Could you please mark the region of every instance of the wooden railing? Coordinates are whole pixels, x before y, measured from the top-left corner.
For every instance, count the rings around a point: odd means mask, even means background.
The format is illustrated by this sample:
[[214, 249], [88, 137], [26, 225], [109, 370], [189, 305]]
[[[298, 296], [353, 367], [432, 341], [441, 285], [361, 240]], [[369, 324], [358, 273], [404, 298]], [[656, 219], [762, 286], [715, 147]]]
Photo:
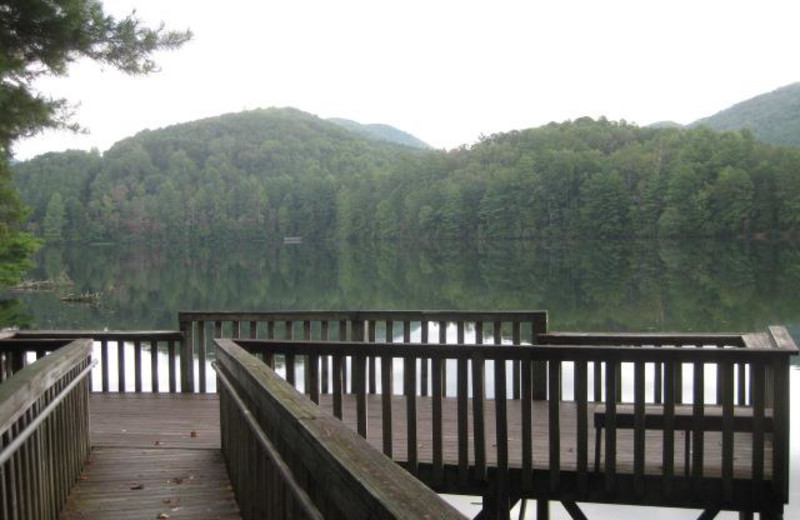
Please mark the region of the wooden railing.
[[454, 519], [463, 517], [428, 488], [379, 453], [340, 422], [321, 410], [280, 378], [268, 367], [229, 340], [216, 340], [216, 364], [219, 380], [223, 453], [242, 514], [244, 519], [281, 518], [318, 519], [324, 518], [371, 519], [419, 518]]
[[[380, 358], [382, 448], [386, 455], [393, 456], [393, 375], [402, 374], [407, 446], [403, 464], [413, 474], [421, 474], [418, 452], [422, 424], [430, 425], [431, 471], [430, 481], [438, 489], [447, 491], [443, 412], [446, 401], [455, 401], [458, 485], [486, 482], [490, 456], [499, 494], [507, 493], [509, 469], [518, 469], [521, 495], [574, 493], [573, 497], [597, 499], [617, 494], [620, 501], [642, 500], [650, 482], [665, 490], [666, 502], [677, 493], [675, 483], [680, 480], [681, 490], [703, 490], [695, 500], [698, 507], [709, 500], [745, 507], [773, 502], [784, 504], [788, 498], [789, 356], [798, 351], [785, 329], [773, 326], [767, 334], [738, 336], [615, 335], [540, 335], [535, 346], [458, 345], [270, 340], [236, 340], [239, 345], [280, 370], [288, 381], [318, 403], [321, 395], [331, 391], [334, 415], [342, 419], [344, 396], [343, 367], [351, 366], [350, 390], [355, 394], [356, 432], [369, 437], [367, 359]], [[681, 458], [675, 456], [676, 420], [684, 405], [690, 406], [692, 446], [691, 467], [678, 471]], [[597, 476], [589, 463], [591, 418], [599, 403], [603, 405], [604, 456]], [[533, 412], [536, 363], [547, 366], [543, 383], [547, 390], [546, 415], [535, 425]], [[645, 406], [657, 404], [664, 419], [658, 442], [646, 441]], [[748, 467], [734, 466], [734, 429], [738, 439], [747, 438], [753, 454]], [[521, 402], [512, 408], [508, 404], [512, 384], [507, 376], [518, 364], [521, 368]], [[632, 409], [632, 438], [628, 444], [618, 444], [624, 402]], [[547, 455], [534, 460], [534, 431], [546, 430]], [[749, 480], [758, 497], [733, 497], [736, 480]], [[704, 439], [718, 436], [721, 447], [719, 461], [704, 453]], [[616, 483], [622, 473], [634, 481], [627, 498]], [[431, 397], [430, 415], [422, 417], [418, 402], [424, 392]], [[443, 383], [446, 366], [455, 367], [456, 384], [447, 386]], [[520, 460], [509, 460], [509, 439], [517, 439]], [[749, 432], [741, 433], [739, 416], [752, 417]], [[430, 380], [422, 386], [420, 372], [430, 359]], [[707, 432], [713, 414], [720, 415], [718, 432]], [[332, 386], [323, 385], [320, 375], [328, 365]], [[488, 411], [494, 410], [494, 425], [487, 424]], [[574, 427], [574, 441], [563, 434]], [[600, 487], [590, 490], [590, 480]]]
[[[180, 330], [186, 339], [181, 355], [182, 388], [188, 392], [196, 391], [205, 392], [210, 388], [208, 381], [212, 374], [207, 374], [205, 362], [213, 357], [213, 338], [286, 339], [333, 341], [394, 342], [432, 344], [456, 344], [487, 343], [532, 344], [538, 335], [547, 331], [547, 313], [543, 311], [507, 311], [499, 312], [477, 311], [284, 311], [262, 312], [220, 311], [193, 311], [179, 313]], [[366, 362], [369, 393], [374, 394], [378, 388], [376, 358], [371, 356]], [[512, 381], [512, 394], [517, 400], [520, 396], [520, 367], [516, 365], [510, 369]], [[350, 367], [345, 365], [342, 375], [345, 392], [350, 388], [348, 382], [352, 376]], [[425, 390], [429, 378], [428, 365], [424, 363], [419, 377]], [[542, 379], [538, 377], [533, 396], [540, 399], [545, 389], [537, 383]], [[190, 359], [198, 359], [198, 374], [188, 368]], [[320, 380], [326, 385], [328, 375], [324, 365]], [[545, 367], [536, 365], [537, 373], [543, 373]]]
[[[737, 478], [750, 478], [757, 495], [754, 502], [784, 504], [789, 498], [789, 422], [790, 399], [789, 372], [790, 356], [798, 354], [798, 349], [785, 327], [771, 326], [766, 333], [751, 333], [739, 335], [713, 334], [631, 334], [553, 333], [539, 335], [539, 343], [553, 345], [572, 345], [578, 348], [593, 348], [597, 345], [609, 346], [608, 358], [595, 358], [593, 401], [606, 403], [603, 409], [607, 432], [605, 448], [606, 489], [612, 487], [615, 473], [617, 410], [619, 403], [633, 403], [624, 410], [632, 410], [634, 434], [634, 470], [639, 494], [643, 493], [642, 480], [645, 454], [646, 404], [660, 404], [655, 409], [662, 414], [664, 486], [669, 491], [675, 472], [674, 440], [676, 425], [681, 413], [689, 412], [691, 429], [685, 433], [691, 439], [691, 458], [686, 469], [695, 485], [704, 475], [704, 437], [710, 428], [721, 432], [721, 470], [722, 496], [725, 501], [733, 501], [734, 463], [734, 432], [750, 436], [752, 452], [750, 470]], [[624, 366], [629, 367], [629, 382], [625, 385], [622, 376]], [[644, 376], [647, 365], [652, 366], [652, 379]], [[633, 395], [623, 396], [623, 386], [633, 390]], [[646, 396], [647, 384], [652, 385], [651, 396]], [[587, 391], [582, 387], [580, 394], [582, 401]], [[761, 484], [766, 480], [772, 481], [766, 488]], [[626, 350], [625, 354], [617, 353], [620, 346]], [[709, 383], [714, 387], [708, 397]]]
[[97, 354], [100, 374], [99, 383], [92, 391], [113, 392], [169, 392], [174, 393], [180, 391], [181, 371], [187, 365], [192, 372], [194, 368], [190, 361], [181, 362], [182, 334], [177, 331], [96, 331], [92, 330], [76, 331], [54, 331], [39, 330], [35, 331], [19, 331], [14, 334], [13, 341], [28, 342], [39, 355], [63, 345], [66, 340], [78, 338], [91, 338], [100, 345]]
[[0, 519], [50, 519], [57, 518], [71, 488], [78, 478], [89, 451], [88, 374], [92, 367], [91, 357], [92, 343], [89, 339], [76, 339], [59, 349], [45, 341], [37, 347], [11, 339], [0, 341], [0, 349], [5, 359], [20, 359], [20, 353], [29, 348], [34, 352], [56, 351], [27, 366], [18, 361], [14, 374], [0, 383]]
[[[71, 346], [70, 340], [86, 336], [94, 339], [94, 356], [100, 364], [95, 373], [95, 391], [214, 392], [216, 379], [206, 364], [219, 356], [212, 338], [232, 338], [315, 402], [326, 404], [334, 416], [352, 422], [355, 432], [371, 440], [385, 453], [439, 491], [483, 493], [491, 486], [496, 504], [505, 496], [542, 498], [562, 496], [585, 500], [704, 507], [708, 503], [744, 511], [776, 511], [788, 498], [789, 422], [789, 357], [798, 350], [784, 327], [772, 327], [764, 334], [601, 334], [548, 332], [545, 312], [368, 311], [356, 312], [181, 312], [180, 331], [115, 332], [103, 331], [23, 331], [0, 335], [0, 381], [8, 382]], [[300, 505], [306, 476], [292, 484], [276, 454], [284, 456], [280, 442], [272, 441], [273, 475], [281, 475]], [[239, 427], [228, 431], [259, 447], [269, 459], [270, 447], [256, 430]], [[247, 455], [230, 446], [231, 460], [245, 469]], [[225, 404], [228, 419], [248, 417]], [[223, 368], [220, 385], [237, 384]], [[237, 394], [248, 409], [253, 403], [237, 389]]]
[[21, 370], [27, 365], [32, 362], [43, 357], [47, 354], [68, 344], [70, 340], [58, 339], [48, 339], [44, 340], [22, 339], [15, 337], [14, 332], [5, 332], [0, 335], [0, 383], [8, 379], [15, 373]]
[[[99, 364], [92, 391], [113, 392], [206, 392], [215, 390], [213, 374], [207, 367], [214, 356], [212, 338], [231, 337], [333, 340], [348, 341], [418, 341], [422, 343], [480, 343], [486, 341], [498, 341], [515, 344], [526, 344], [535, 341], [536, 335], [547, 331], [547, 316], [545, 312], [380, 311], [358, 312], [321, 311], [251, 312], [202, 312], [180, 312], [180, 331], [25, 330], [7, 333], [3, 337], [13, 338], [22, 348], [0, 358], [0, 381], [31, 360], [64, 345], [70, 339], [90, 337], [96, 342], [96, 354]], [[371, 394], [377, 389], [376, 372], [376, 357], [368, 360], [368, 375]], [[520, 370], [514, 370], [513, 396], [519, 397]], [[349, 389], [350, 367], [345, 366], [343, 376], [345, 390]], [[423, 382], [429, 378], [426, 364], [420, 376]], [[321, 374], [323, 383], [329, 382], [327, 372]], [[537, 396], [546, 389], [537, 387], [534, 392]]]

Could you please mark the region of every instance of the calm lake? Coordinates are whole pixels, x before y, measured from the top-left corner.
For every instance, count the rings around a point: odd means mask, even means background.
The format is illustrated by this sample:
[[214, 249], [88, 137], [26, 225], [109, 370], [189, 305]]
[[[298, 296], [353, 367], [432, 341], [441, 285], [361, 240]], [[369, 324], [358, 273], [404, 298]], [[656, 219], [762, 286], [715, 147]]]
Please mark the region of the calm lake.
[[[4, 325], [51, 329], [176, 329], [178, 310], [375, 309], [548, 310], [551, 330], [612, 331], [760, 331], [773, 324], [786, 325], [797, 342], [800, 338], [800, 244], [791, 242], [751, 241], [715, 242], [596, 241], [587, 243], [511, 241], [475, 244], [304, 244], [297, 245], [237, 244], [195, 244], [191, 246], [152, 244], [99, 246], [75, 245], [42, 248], [28, 277], [32, 280], [67, 278], [73, 283], [55, 292], [6, 292], [0, 302], [0, 319]], [[590, 518], [642, 518], [642, 508], [585, 507]], [[89, 291], [101, 294], [99, 305], [61, 303], [60, 296]], [[652, 509], [646, 512], [651, 518], [696, 518], [697, 512]], [[800, 442], [792, 441], [792, 490], [800, 480]], [[795, 359], [791, 377], [794, 396], [800, 392], [800, 360]], [[785, 517], [800, 517], [800, 498], [794, 494]], [[792, 427], [800, 428], [800, 398], [792, 402]], [[466, 512], [476, 514], [479, 507], [460, 497], [456, 503]], [[560, 506], [554, 508], [554, 518], [569, 518]]]

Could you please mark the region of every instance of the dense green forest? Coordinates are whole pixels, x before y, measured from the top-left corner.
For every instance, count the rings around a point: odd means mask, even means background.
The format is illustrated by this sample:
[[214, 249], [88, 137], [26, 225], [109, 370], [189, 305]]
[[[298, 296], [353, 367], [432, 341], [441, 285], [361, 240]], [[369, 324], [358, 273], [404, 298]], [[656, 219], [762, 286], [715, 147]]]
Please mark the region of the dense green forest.
[[490, 136], [471, 146], [449, 151], [424, 150], [367, 140], [334, 124], [294, 109], [268, 109], [238, 113], [141, 133], [119, 142], [101, 156], [98, 152], [49, 153], [13, 167], [23, 201], [31, 207], [30, 230], [52, 241], [67, 240], [117, 241], [141, 238], [156, 239], [274, 238], [297, 234], [310, 239], [385, 239], [408, 238], [427, 240], [563, 237], [739, 236], [760, 233], [797, 233], [800, 229], [800, 150], [762, 145], [748, 131], [717, 133], [709, 129], [641, 128], [625, 122], [585, 119]]

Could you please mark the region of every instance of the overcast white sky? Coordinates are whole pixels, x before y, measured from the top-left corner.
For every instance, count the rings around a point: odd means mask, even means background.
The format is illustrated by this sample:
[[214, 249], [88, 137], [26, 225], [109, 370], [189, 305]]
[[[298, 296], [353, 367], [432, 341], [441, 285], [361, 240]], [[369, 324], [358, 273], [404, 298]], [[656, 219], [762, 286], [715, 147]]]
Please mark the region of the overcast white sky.
[[365, 123], [387, 123], [409, 132], [440, 149], [473, 143], [479, 136], [583, 116], [621, 118], [643, 125], [666, 119], [687, 123], [763, 92], [800, 80], [798, 68], [800, 1], [636, 0], [481, 1], [269, 0], [105, 0], [107, 11], [122, 16], [135, 9], [143, 20], [177, 29], [192, 28], [196, 38], [182, 49], [157, 56], [162, 72], [134, 79], [85, 61], [73, 64], [69, 77], [42, 80], [40, 91], [78, 103], [75, 120], [90, 130], [90, 134], [48, 133], [16, 144], [16, 157], [22, 159], [49, 151], [96, 147], [103, 151], [115, 142], [138, 131], [244, 109], [289, 105], [325, 117], [345, 117]]

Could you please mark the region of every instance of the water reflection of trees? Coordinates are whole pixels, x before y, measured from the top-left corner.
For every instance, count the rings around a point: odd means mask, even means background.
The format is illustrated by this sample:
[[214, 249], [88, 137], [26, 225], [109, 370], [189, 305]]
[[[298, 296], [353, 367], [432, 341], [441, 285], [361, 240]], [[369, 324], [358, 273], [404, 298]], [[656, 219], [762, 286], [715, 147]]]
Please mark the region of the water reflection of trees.
[[[503, 309], [549, 309], [552, 327], [556, 329], [637, 330], [737, 330], [760, 328], [771, 323], [800, 323], [800, 306], [796, 297], [800, 288], [800, 249], [796, 244], [768, 242], [697, 242], [671, 243], [602, 241], [545, 243], [512, 241], [494, 243], [378, 244], [307, 244], [296, 246], [257, 244], [172, 246], [154, 244], [94, 247], [44, 248], [31, 278], [48, 278], [65, 272], [75, 283], [73, 291], [103, 291], [104, 297], [101, 307], [66, 306], [53, 294], [15, 295], [39, 327], [175, 328], [178, 309], [400, 309], [404, 308]], [[24, 321], [19, 312], [13, 310], [4, 323]]]

